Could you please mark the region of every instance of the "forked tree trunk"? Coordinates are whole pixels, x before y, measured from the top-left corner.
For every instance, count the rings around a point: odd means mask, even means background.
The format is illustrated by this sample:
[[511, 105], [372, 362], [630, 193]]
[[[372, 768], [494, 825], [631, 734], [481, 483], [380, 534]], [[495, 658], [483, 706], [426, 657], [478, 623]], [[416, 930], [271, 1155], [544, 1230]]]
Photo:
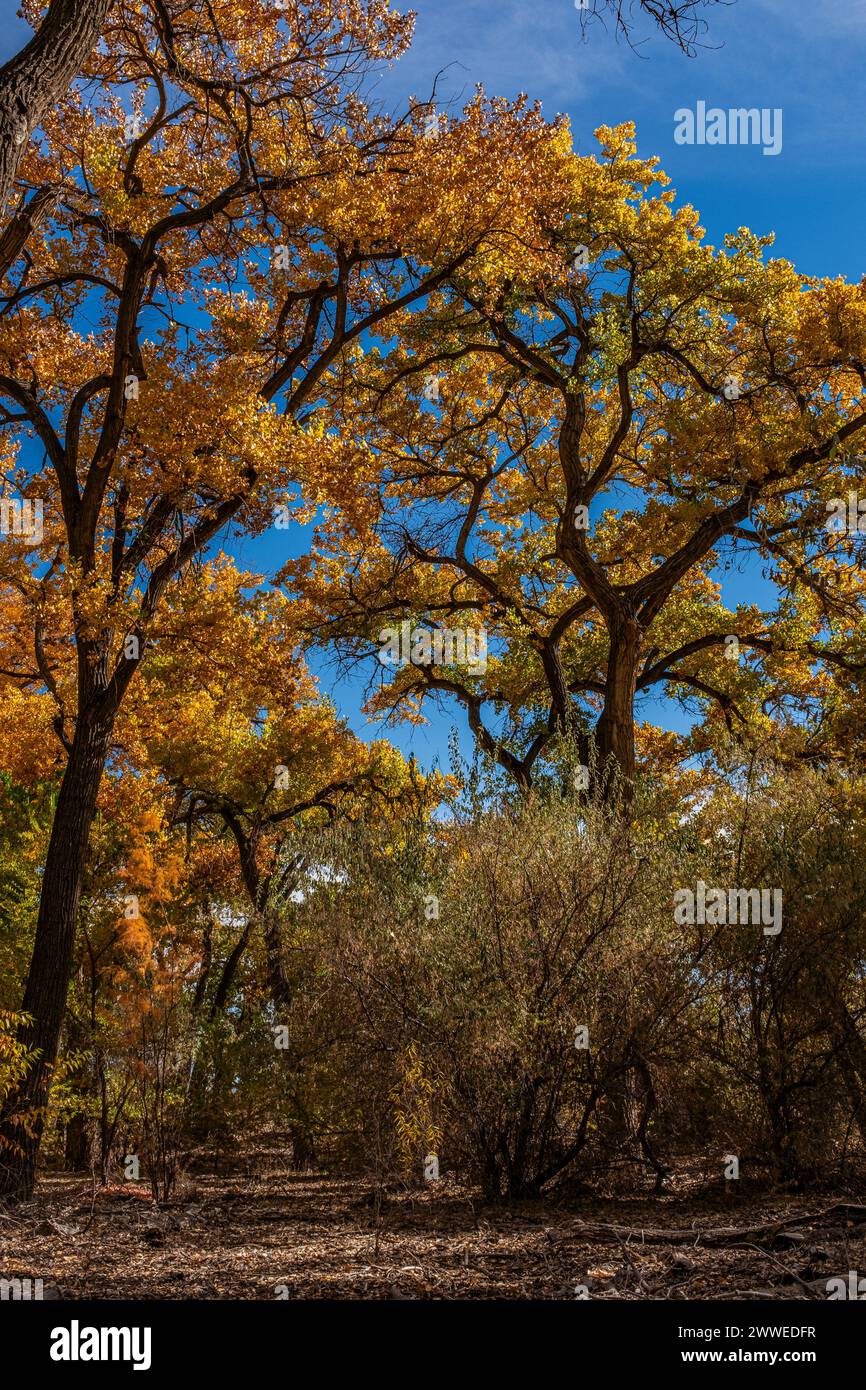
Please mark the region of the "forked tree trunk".
[[[35, 938], [22, 1009], [33, 1021], [22, 1031], [21, 1040], [40, 1054], [17, 1090], [9, 1096], [0, 1123], [0, 1195], [26, 1199], [32, 1194], [52, 1070], [57, 1056], [73, 963], [77, 916], [85, 861], [101, 776], [108, 751], [114, 716], [99, 706], [81, 713], [62, 782], [46, 857]], [[13, 1122], [15, 1116], [36, 1110], [30, 1134]]]

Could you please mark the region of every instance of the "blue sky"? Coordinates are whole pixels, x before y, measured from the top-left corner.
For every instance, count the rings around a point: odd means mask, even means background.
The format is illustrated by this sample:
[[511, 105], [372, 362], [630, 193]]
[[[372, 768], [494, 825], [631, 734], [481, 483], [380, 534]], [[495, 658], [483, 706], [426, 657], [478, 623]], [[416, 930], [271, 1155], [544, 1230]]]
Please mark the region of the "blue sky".
[[[438, 73], [439, 107], [457, 110], [481, 82], [490, 94], [513, 96], [522, 91], [542, 101], [546, 115], [569, 114], [577, 149], [592, 151], [596, 126], [634, 119], [641, 155], [658, 154], [679, 195], [698, 209], [709, 240], [718, 244], [725, 232], [747, 224], [754, 232], [776, 232], [776, 252], [791, 259], [803, 273], [860, 279], [866, 270], [866, 144], [862, 135], [866, 124], [866, 0], [733, 0], [705, 11], [710, 27], [694, 57], [684, 56], [646, 21], [638, 24], [636, 51], [596, 22], [584, 40], [573, 0], [412, 0], [417, 19], [415, 44], [405, 59], [380, 75], [376, 95], [388, 109], [401, 109], [410, 95], [425, 100]], [[674, 111], [700, 102], [717, 107], [782, 108], [782, 152], [770, 158], [757, 146], [676, 145]], [[272, 530], [264, 537], [231, 545], [240, 564], [270, 573], [304, 545], [304, 535]], [[405, 728], [392, 734], [406, 751], [413, 749], [424, 764], [444, 749], [452, 722], [460, 726], [464, 748], [471, 743], [456, 710], [424, 730]], [[322, 681], [359, 732], [370, 738], [382, 730], [365, 724], [359, 713], [360, 683], [335, 680], [327, 663], [315, 660]], [[0, 61], [17, 51], [29, 33], [9, 0], [0, 0]], [[725, 600], [758, 597], [759, 580], [750, 572], [725, 578]], [[644, 708], [644, 715], [669, 728], [685, 727], [681, 712], [655, 703]]]
[[[709, 241], [720, 244], [725, 232], [746, 225], [757, 233], [776, 233], [776, 253], [791, 259], [803, 273], [859, 280], [866, 271], [866, 81], [866, 0], [739, 0], [707, 10], [709, 29], [694, 57], [685, 56], [645, 21], [633, 36], [637, 50], [594, 23], [585, 38], [572, 0], [414, 0], [417, 33], [411, 52], [380, 79], [379, 94], [385, 106], [395, 109], [410, 95], [426, 99], [437, 76], [441, 107], [458, 109], [480, 81], [489, 93], [513, 96], [523, 92], [542, 101], [546, 115], [569, 115], [577, 149], [591, 151], [597, 126], [635, 120], [640, 154], [658, 154], [681, 200], [697, 207]], [[674, 143], [674, 112], [702, 100], [709, 106], [782, 108], [781, 153], [766, 157], [758, 146], [687, 146]], [[453, 718], [434, 721], [428, 730], [403, 730], [395, 738], [425, 761], [442, 749]], [[759, 600], [765, 587], [753, 566], [723, 577], [723, 596], [728, 603]], [[689, 719], [669, 702], [646, 701], [642, 716], [669, 728], [687, 728]], [[347, 711], [356, 707], [353, 688], [340, 684], [333, 688]]]
[[[866, 202], [866, 147], [862, 138], [866, 113], [866, 0], [740, 0], [706, 10], [710, 28], [697, 55], [687, 58], [644, 21], [637, 53], [595, 23], [585, 42], [572, 0], [413, 0], [418, 16], [414, 49], [382, 80], [381, 91], [389, 106], [409, 92], [426, 97], [434, 75], [444, 68], [440, 88], [459, 104], [480, 80], [490, 92], [512, 96], [523, 91], [542, 100], [546, 114], [568, 113], [578, 149], [591, 151], [596, 126], [634, 119], [641, 154], [658, 154], [683, 199], [696, 205], [712, 242], [741, 225], [777, 233], [777, 248], [807, 274], [841, 274], [858, 280], [866, 268], [862, 217]], [[769, 158], [756, 147], [677, 146], [673, 141], [674, 111], [703, 99], [710, 106], [783, 108], [783, 151]]]

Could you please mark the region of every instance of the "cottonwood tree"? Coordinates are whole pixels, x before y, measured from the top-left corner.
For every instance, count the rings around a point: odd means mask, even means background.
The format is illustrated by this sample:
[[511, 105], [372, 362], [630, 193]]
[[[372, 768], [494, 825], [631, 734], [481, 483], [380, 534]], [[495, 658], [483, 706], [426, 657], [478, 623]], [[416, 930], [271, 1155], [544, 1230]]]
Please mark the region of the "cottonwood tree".
[[243, 927], [227, 959], [213, 995], [213, 1014], [225, 1006], [253, 932], [260, 928], [266, 949], [268, 987], [275, 1007], [284, 1008], [292, 1002], [280, 931], [290, 896], [304, 884], [306, 872], [323, 867], [310, 862], [304, 843], [304, 830], [366, 815], [402, 813], [410, 805], [426, 809], [442, 793], [442, 778], [425, 778], [387, 741], [367, 744], [355, 735], [320, 690], [299, 649], [292, 603], [280, 593], [256, 586], [256, 580], [223, 558], [186, 581], [178, 606], [168, 606], [158, 637], [154, 639], [139, 701], [122, 723], [125, 736], [134, 724], [141, 762], [165, 784], [170, 824], [187, 829], [193, 852], [197, 838], [228, 837], [235, 854], [249, 909]]
[[[51, 0], [41, 22], [29, 42], [0, 69], [0, 207], [5, 203], [13, 185], [20, 160], [28, 141], [77, 75], [91, 76], [89, 61], [99, 37], [107, 28], [113, 0]], [[720, 0], [638, 0], [638, 12], [652, 21], [685, 52], [690, 50], [704, 26], [699, 12]], [[584, 27], [594, 18], [612, 17], [617, 32], [629, 38], [633, 30], [634, 0], [589, 0], [579, 7]], [[6, 242], [0, 242], [0, 263], [6, 268], [11, 248], [27, 235], [34, 217], [43, 214], [43, 198], [28, 204], [25, 196]], [[158, 23], [168, 27], [185, 22], [184, 8], [154, 0], [152, 11]], [[43, 5], [30, 0], [22, 8], [27, 19], [36, 27]], [[140, 11], [118, 7], [118, 23], [135, 22]], [[291, 23], [295, 7], [286, 3], [272, 5]], [[210, 38], [217, 39], [217, 31], [211, 30]]]
[[[88, 99], [74, 90], [43, 119], [43, 138], [21, 159], [20, 174], [35, 187], [62, 185], [62, 196], [8, 273], [0, 306], [0, 393], [8, 404], [2, 423], [15, 443], [34, 438], [43, 466], [29, 445], [18, 484], [45, 502], [45, 536], [28, 590], [33, 614], [42, 602], [62, 602], [67, 617], [62, 641], [76, 649], [75, 686], [57, 712], [68, 748], [48, 852], [24, 1007], [34, 1020], [25, 1040], [41, 1057], [5, 1110], [43, 1104], [62, 1023], [83, 867], [98, 789], [119, 710], [147, 649], [148, 630], [169, 588], [228, 525], [264, 529], [282, 506], [285, 518], [303, 515], [302, 506], [351, 495], [370, 455], [345, 446], [328, 428], [321, 379], [347, 346], [382, 332], [391, 315], [422, 299], [485, 247], [511, 265], [532, 230], [562, 144], [562, 126], [546, 126], [537, 111], [476, 98], [463, 118], [431, 127], [427, 105], [395, 120], [369, 110], [359, 91], [371, 66], [400, 55], [411, 27], [379, 0], [362, 5], [309, 3], [286, 13], [259, 0], [236, 4], [127, 6], [100, 46], [100, 82]], [[0, 1179], [6, 1195], [31, 1191], [39, 1140], [38, 1129]], [[48, 690], [55, 680], [49, 653], [33, 652]]]
[[[298, 648], [292, 604], [278, 592], [255, 587], [255, 580], [224, 560], [204, 567], [181, 591], [183, 614], [166, 611], [161, 635], [154, 640], [139, 699], [120, 723], [128, 741], [130, 725], [136, 725], [143, 763], [165, 786], [168, 822], [183, 836], [193, 868], [209, 848], [223, 843], [243, 888], [234, 913], [235, 929], [220, 962], [213, 958], [210, 914], [202, 934], [202, 966], [194, 997], [212, 1026], [236, 998], [250, 951], [260, 942], [263, 985], [276, 1019], [284, 1024], [295, 1008], [294, 919], [297, 904], [322, 875], [335, 871], [317, 855], [318, 828], [362, 819], [370, 824], [426, 814], [441, 794], [442, 779], [422, 777], [389, 742], [366, 744], [351, 731], [319, 690]], [[295, 1117], [290, 1127], [296, 1163], [307, 1161], [314, 1152], [315, 1134], [304, 1100], [305, 1060], [291, 1051], [283, 1058], [285, 1083]], [[201, 1102], [207, 1073], [205, 1059], [198, 1056], [191, 1085]]]
[[[84, 879], [75, 962], [75, 985], [67, 1009], [63, 1052], [87, 1050], [91, 1057], [75, 1084], [82, 1104], [68, 1137], [68, 1160], [81, 1166], [89, 1141], [86, 1113], [99, 1113], [99, 1169], [105, 1176], [116, 1131], [129, 1100], [131, 1077], [113, 1073], [108, 1052], [129, 1055], [150, 997], [147, 981], [172, 958], [175, 978], [186, 978], [190, 1018], [207, 1029], [246, 991], [253, 950], [276, 1017], [285, 1020], [294, 1006], [291, 940], [293, 894], [330, 867], [309, 856], [310, 831], [339, 821], [424, 814], [441, 781], [423, 777], [387, 742], [369, 746], [354, 735], [323, 696], [299, 652], [291, 602], [223, 557], [197, 566], [167, 597], [149, 629], [147, 661], [113, 728], [110, 777], [102, 782]], [[4, 711], [10, 720], [29, 711], [26, 764], [9, 748], [8, 770], [31, 795], [50, 767], [58, 741], [52, 728], [53, 700], [33, 668], [29, 688], [4, 687], [16, 707]], [[73, 666], [54, 632], [45, 634], [58, 694], [75, 682]], [[299, 1116], [304, 1114], [302, 1061], [287, 1055], [283, 1069]], [[1, 659], [24, 680], [29, 672], [10, 639], [28, 636], [12, 622]], [[297, 1156], [310, 1155], [312, 1132], [296, 1122], [292, 1131]], [[205, 1066], [194, 1045], [191, 1088], [201, 1095]]]
[[[601, 158], [573, 156], [560, 184], [561, 201], [541, 240], [527, 247], [519, 275], [500, 274], [495, 265], [452, 277], [420, 315], [400, 321], [397, 346], [333, 380], [348, 437], [373, 415], [379, 475], [366, 512], [323, 534], [314, 555], [286, 565], [286, 581], [305, 590], [309, 631], [368, 661], [388, 623], [410, 620], [428, 627], [485, 627], [490, 638], [487, 670], [473, 675], [458, 663], [407, 665], [382, 681], [371, 708], [417, 718], [426, 699], [446, 694], [461, 700], [477, 738], [524, 789], [563, 736], [630, 783], [636, 775], [635, 702], [640, 693], [659, 689], [717, 712], [729, 731], [755, 721], [788, 718], [791, 697], [813, 685], [812, 667], [862, 670], [862, 592], [856, 562], [863, 538], [827, 529], [828, 499], [849, 489], [859, 467], [855, 450], [866, 425], [866, 293], [863, 286], [800, 277], [788, 262], [767, 257], [770, 241], [741, 230], [718, 249], [706, 244], [694, 209], [677, 207], [656, 162], [636, 159], [631, 127], [600, 131]], [[770, 604], [724, 605], [720, 571], [750, 559], [753, 574], [763, 565]]]

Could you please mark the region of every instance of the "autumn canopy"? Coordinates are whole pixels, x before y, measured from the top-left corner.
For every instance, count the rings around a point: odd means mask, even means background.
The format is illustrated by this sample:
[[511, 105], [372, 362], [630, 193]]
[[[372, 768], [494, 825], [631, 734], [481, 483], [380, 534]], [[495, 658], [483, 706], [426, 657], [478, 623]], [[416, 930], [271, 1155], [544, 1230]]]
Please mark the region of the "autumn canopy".
[[[48, 1116], [58, 1118], [66, 1162], [115, 1164], [119, 1127], [137, 1127], [155, 1190], [169, 1194], [186, 1141], [278, 1114], [301, 1161], [370, 1144], [369, 1117], [382, 1109], [406, 1172], [441, 1141], [491, 1195], [527, 1196], [628, 1143], [661, 1182], [666, 1171], [647, 1126], [657, 1110], [670, 1147], [695, 1141], [694, 1098], [744, 1076], [754, 1091], [701, 1111], [707, 1133], [753, 1123], [782, 1174], [820, 1164], [794, 1093], [818, 1085], [829, 1135], [863, 1126], [862, 927], [836, 910], [790, 917], [768, 965], [769, 941], [674, 921], [670, 894], [683, 881], [779, 882], [799, 902], [799, 851], [786, 837], [797, 807], [830, 877], [861, 845], [864, 805], [856, 747], [866, 655], [860, 529], [839, 506], [855, 485], [866, 420], [866, 285], [807, 278], [744, 227], [715, 247], [653, 158], [640, 158], [633, 125], [598, 129], [594, 153], [576, 153], [567, 119], [477, 92], [462, 110], [441, 110], [434, 92], [393, 113], [373, 99], [375, 73], [408, 47], [412, 24], [381, 0], [124, 0], [97, 19], [99, 38], [19, 153], [0, 234], [0, 436], [5, 496], [0, 554], [0, 782], [3, 788], [0, 1037], [0, 1193], [29, 1196]], [[421, 767], [397, 748], [395, 726], [428, 719], [467, 725], [476, 766]], [[382, 632], [406, 624], [445, 658], [383, 663]], [[365, 686], [365, 738], [321, 674], [327, 659]], [[237, 545], [272, 533], [287, 543], [275, 576], [248, 571]], [[755, 575], [755, 602], [726, 607], [720, 577], [735, 564]], [[690, 727], [674, 734], [644, 717], [649, 696], [684, 707]], [[594, 1040], [590, 1061], [572, 1043], [582, 1018]]]

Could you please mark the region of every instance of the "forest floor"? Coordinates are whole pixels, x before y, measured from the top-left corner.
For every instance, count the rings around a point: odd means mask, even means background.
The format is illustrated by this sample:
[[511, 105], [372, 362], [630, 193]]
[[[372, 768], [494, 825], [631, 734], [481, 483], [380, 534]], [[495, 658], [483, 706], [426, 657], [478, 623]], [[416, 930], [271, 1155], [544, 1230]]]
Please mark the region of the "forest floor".
[[45, 1298], [142, 1299], [576, 1299], [828, 1299], [827, 1280], [866, 1270], [866, 1208], [850, 1193], [794, 1194], [701, 1183], [687, 1173], [679, 1173], [666, 1194], [602, 1197], [595, 1196], [494, 1206], [446, 1179], [422, 1191], [390, 1190], [378, 1195], [369, 1182], [314, 1172], [301, 1174], [277, 1170], [253, 1176], [203, 1175], [184, 1181], [175, 1199], [157, 1205], [144, 1184], [97, 1188], [80, 1176], [44, 1175], [31, 1202], [0, 1211], [0, 1278], [42, 1278]]

